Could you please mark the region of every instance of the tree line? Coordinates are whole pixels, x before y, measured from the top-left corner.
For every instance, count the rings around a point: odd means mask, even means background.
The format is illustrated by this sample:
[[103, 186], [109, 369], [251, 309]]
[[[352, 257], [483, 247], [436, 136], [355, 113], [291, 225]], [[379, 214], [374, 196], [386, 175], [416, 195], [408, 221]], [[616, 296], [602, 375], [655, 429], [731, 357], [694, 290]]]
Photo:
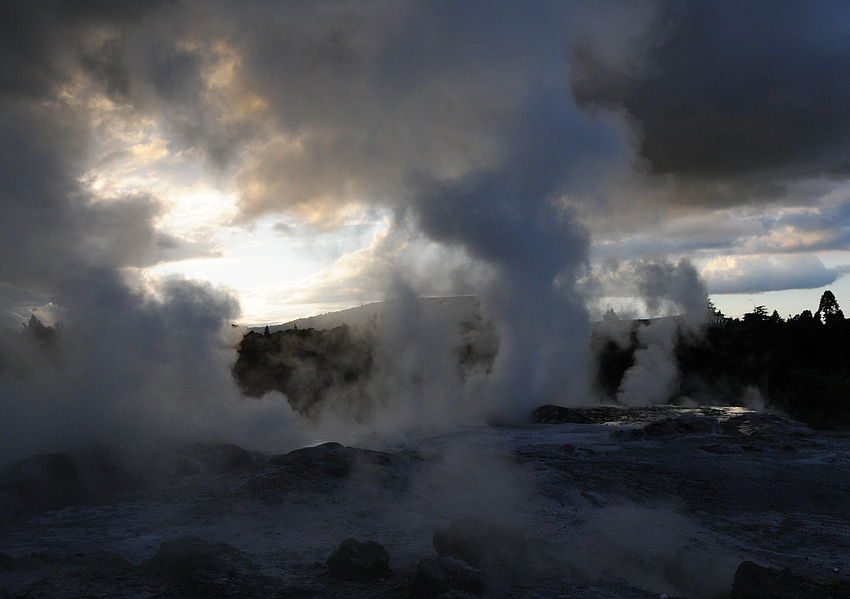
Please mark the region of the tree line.
[[[807, 310], [784, 319], [775, 310], [770, 313], [764, 305], [755, 306], [740, 319], [725, 318], [709, 301], [710, 325], [701, 337], [679, 331], [674, 355], [680, 371], [679, 389], [672, 402], [694, 402], [705, 405], [744, 405], [755, 396], [760, 397], [768, 408], [774, 408], [819, 430], [850, 430], [850, 319], [846, 319], [833, 293], [828, 290], [823, 293], [816, 311]], [[599, 343], [597, 386], [601, 394], [613, 398], [624, 374], [634, 363], [635, 352], [641, 348], [639, 337], [633, 329], [629, 343], [619, 344], [610, 341]]]

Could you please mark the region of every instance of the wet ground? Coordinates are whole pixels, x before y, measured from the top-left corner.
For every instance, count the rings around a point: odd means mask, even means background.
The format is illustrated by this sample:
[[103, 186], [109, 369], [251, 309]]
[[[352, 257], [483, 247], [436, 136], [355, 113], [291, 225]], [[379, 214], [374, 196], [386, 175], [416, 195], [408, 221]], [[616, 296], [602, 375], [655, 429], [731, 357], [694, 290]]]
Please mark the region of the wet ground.
[[[536, 563], [502, 563], [487, 570], [489, 597], [727, 597], [737, 565], [746, 560], [795, 572], [826, 583], [850, 578], [850, 435], [816, 432], [779, 417], [728, 408], [664, 408], [590, 408], [580, 411], [586, 422], [464, 429], [438, 434], [417, 433], [391, 441], [375, 439], [354, 450], [334, 446], [316, 453], [274, 457], [253, 454], [249, 462], [221, 471], [188, 468], [161, 459], [162, 477], [146, 479], [144, 488], [89, 500], [60, 509], [6, 513], [0, 525], [0, 597], [130, 596], [409, 597], [409, 580], [421, 559], [437, 557], [432, 537], [457, 519], [474, 517], [520, 532], [547, 556]], [[326, 559], [348, 538], [380, 543], [389, 554], [393, 574], [381, 580], [341, 580], [328, 576]], [[157, 566], [162, 544], [188, 535], [228, 549], [203, 549], [230, 564], [219, 577], [209, 565], [191, 578]], [[456, 589], [449, 596], [476, 596]]]

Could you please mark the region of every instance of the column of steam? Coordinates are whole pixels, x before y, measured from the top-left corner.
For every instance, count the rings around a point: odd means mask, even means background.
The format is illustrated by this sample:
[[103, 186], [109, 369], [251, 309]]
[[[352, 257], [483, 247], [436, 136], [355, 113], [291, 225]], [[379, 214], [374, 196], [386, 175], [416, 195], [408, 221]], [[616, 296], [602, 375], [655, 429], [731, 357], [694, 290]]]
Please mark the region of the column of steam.
[[586, 261], [589, 243], [588, 234], [562, 201], [566, 193], [594, 184], [590, 181], [601, 162], [620, 153], [621, 139], [576, 110], [565, 89], [559, 88], [539, 94], [527, 105], [503, 134], [508, 156], [500, 168], [473, 172], [452, 183], [417, 180], [414, 207], [420, 228], [434, 240], [463, 246], [470, 255], [493, 266], [497, 276], [486, 289], [480, 290], [485, 307], [497, 321], [501, 338], [500, 350], [491, 384], [486, 386], [493, 417], [513, 420], [525, 418], [533, 407], [552, 402], [563, 403], [582, 399], [586, 389], [586, 349], [588, 316], [573, 287], [578, 270]]

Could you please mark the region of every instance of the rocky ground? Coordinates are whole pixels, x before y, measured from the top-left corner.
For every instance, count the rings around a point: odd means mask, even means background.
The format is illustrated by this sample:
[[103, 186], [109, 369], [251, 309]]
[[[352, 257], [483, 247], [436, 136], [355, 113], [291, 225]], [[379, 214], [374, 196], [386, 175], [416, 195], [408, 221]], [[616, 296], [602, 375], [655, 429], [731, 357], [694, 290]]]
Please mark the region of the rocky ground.
[[398, 597], [561, 597], [594, 598], [682, 597], [850, 597], [850, 434], [817, 433], [784, 418], [732, 409], [553, 409], [537, 413], [538, 423], [515, 427], [467, 428], [437, 435], [415, 434], [391, 441], [376, 439], [357, 448], [331, 443], [272, 457], [229, 445], [186, 447], [156, 454], [132, 466], [100, 447], [78, 456], [45, 455], [10, 466], [0, 474], [0, 597]]

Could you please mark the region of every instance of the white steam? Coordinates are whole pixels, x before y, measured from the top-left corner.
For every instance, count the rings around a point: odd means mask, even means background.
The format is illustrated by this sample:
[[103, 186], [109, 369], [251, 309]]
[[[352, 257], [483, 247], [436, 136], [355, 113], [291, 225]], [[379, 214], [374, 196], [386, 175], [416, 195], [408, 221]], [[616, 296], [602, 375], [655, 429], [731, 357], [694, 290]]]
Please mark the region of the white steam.
[[277, 451], [305, 441], [293, 426], [295, 419], [286, 402], [253, 402], [241, 397], [232, 377], [233, 348], [240, 332], [227, 324], [236, 314], [237, 305], [233, 297], [204, 283], [173, 279], [160, 284], [154, 293], [132, 292], [109, 276], [82, 282], [87, 292], [67, 297], [75, 310], [49, 338], [38, 338], [29, 331], [3, 334], [0, 417], [7, 427], [0, 446], [0, 459], [7, 461], [35, 453], [76, 450], [93, 440], [140, 452], [180, 442], [201, 441], [234, 442]]
[[634, 332], [639, 346], [634, 354], [634, 364], [625, 372], [616, 396], [618, 402], [626, 405], [639, 406], [666, 403], [678, 392], [680, 378], [679, 367], [675, 352], [680, 339], [701, 335], [707, 322], [708, 313], [707, 296], [704, 285], [692, 264], [684, 259], [675, 264], [662, 259], [645, 259], [624, 263], [608, 260], [598, 272], [593, 273], [582, 280], [583, 288], [588, 295], [614, 297], [621, 295], [640, 298], [645, 312], [652, 318], [638, 326], [614, 319], [604, 320], [598, 330], [604, 338], [612, 340], [620, 347], [628, 345], [628, 336]]

